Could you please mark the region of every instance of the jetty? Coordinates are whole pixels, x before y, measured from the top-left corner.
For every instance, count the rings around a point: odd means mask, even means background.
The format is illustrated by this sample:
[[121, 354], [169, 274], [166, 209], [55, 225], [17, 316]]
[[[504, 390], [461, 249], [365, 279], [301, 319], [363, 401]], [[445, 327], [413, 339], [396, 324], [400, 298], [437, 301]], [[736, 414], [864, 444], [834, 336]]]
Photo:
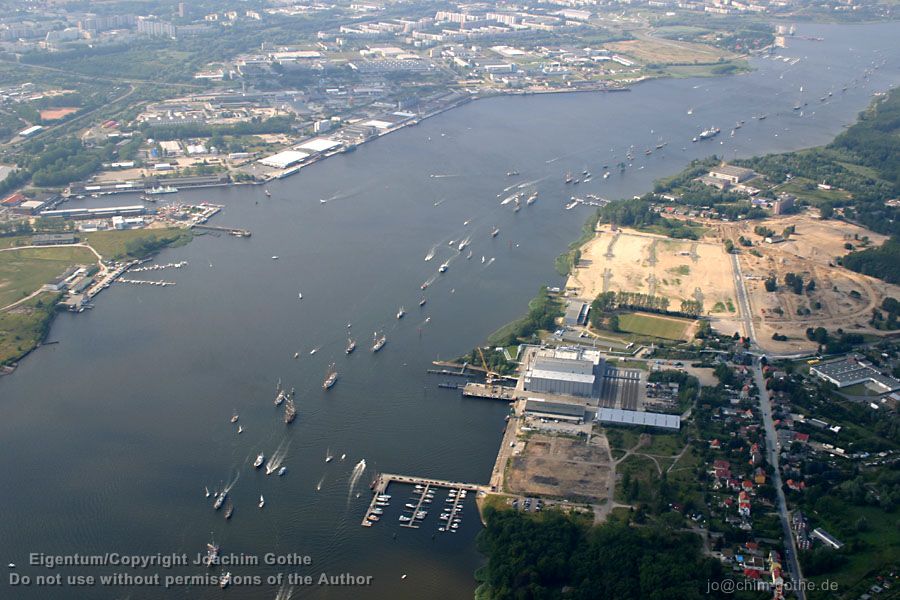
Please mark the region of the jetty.
[[509, 402], [515, 400], [515, 388], [499, 385], [469, 382], [462, 388], [462, 395], [468, 397], [501, 400]]
[[198, 229], [210, 231], [227, 233], [236, 237], [250, 237], [251, 233], [249, 230], [238, 228], [211, 225], [204, 223], [197, 223], [190, 226], [194, 229]]

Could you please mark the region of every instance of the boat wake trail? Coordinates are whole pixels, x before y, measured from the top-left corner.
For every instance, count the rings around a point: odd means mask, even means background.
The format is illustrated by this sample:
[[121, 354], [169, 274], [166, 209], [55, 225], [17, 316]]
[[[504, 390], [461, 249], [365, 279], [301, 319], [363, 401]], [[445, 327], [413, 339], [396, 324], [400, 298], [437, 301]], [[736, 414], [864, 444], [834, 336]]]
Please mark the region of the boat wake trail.
[[365, 459], [361, 459], [355, 466], [350, 476], [348, 491], [348, 503], [349, 503], [356, 485], [366, 470], [366, 463]]
[[234, 479], [231, 482], [227, 484], [223, 490], [224, 495], [225, 494], [229, 493], [237, 482], [239, 478], [240, 474], [239, 470], [235, 475]]
[[547, 174], [547, 176], [534, 180], [522, 183], [515, 187], [519, 189], [523, 189], [530, 186], [534, 185], [547, 179], [551, 176]]
[[497, 258], [493, 257], [489, 259], [485, 265], [485, 267], [487, 267], [494, 263], [496, 259]]
[[279, 587], [274, 600], [290, 600], [293, 594], [294, 588], [293, 586], [289, 586], [285, 583]]
[[461, 175], [459, 174], [431, 174], [430, 177], [439, 179], [446, 178], [451, 178], [458, 177]]
[[437, 245], [434, 245], [428, 252], [425, 257], [425, 261], [427, 262], [433, 259], [435, 255], [437, 247]]
[[359, 194], [365, 190], [364, 186], [352, 189], [346, 192], [338, 192], [328, 198], [324, 198], [320, 199], [320, 203], [324, 204], [332, 201], [345, 199], [350, 198]]
[[290, 440], [283, 440], [281, 443], [272, 455], [266, 465], [266, 474], [271, 474], [278, 471], [287, 455], [290, 445]]

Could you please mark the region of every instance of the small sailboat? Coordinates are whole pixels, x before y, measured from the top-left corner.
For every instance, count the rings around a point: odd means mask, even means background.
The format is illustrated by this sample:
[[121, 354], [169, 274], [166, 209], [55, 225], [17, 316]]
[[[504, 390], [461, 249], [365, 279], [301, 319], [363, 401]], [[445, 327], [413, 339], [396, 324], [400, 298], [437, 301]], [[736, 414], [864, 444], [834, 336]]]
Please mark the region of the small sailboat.
[[396, 315], [397, 320], [398, 319], [402, 319], [405, 314], [405, 310], [403, 306], [400, 306], [400, 307]]
[[421, 307], [425, 305], [427, 301], [426, 298], [421, 298], [419, 302], [419, 306]]
[[298, 292], [298, 299], [303, 299], [303, 295], [302, 292]]
[[264, 507], [265, 503], [265, 501], [263, 495], [260, 495], [259, 502], [258, 501], [258, 506], [261, 510]]
[[271, 256], [272, 260], [278, 260], [279, 257], [276, 255]]
[[238, 434], [242, 434], [244, 430], [243, 431], [243, 427], [239, 425], [237, 432]]
[[329, 463], [333, 460], [333, 456], [331, 453], [329, 448], [326, 452], [325, 463]]
[[495, 226], [490, 233], [491, 237], [495, 237], [499, 234], [500, 230], [499, 227]]
[[345, 460], [346, 457], [346, 453], [343, 453], [340, 458], [341, 461]]
[[294, 359], [298, 359], [299, 357], [299, 352], [295, 352], [293, 356]]

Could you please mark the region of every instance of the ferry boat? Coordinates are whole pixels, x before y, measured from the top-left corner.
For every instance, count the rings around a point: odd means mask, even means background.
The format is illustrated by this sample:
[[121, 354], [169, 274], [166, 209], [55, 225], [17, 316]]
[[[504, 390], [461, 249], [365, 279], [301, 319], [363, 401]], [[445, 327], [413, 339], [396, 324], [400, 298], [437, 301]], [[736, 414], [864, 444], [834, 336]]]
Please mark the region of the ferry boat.
[[295, 420], [296, 414], [296, 408], [294, 402], [292, 398], [288, 398], [285, 407], [284, 420], [285, 424], [290, 424]]
[[383, 333], [379, 336], [377, 332], [374, 333], [372, 352], [377, 352], [382, 349], [386, 342], [386, 337]]
[[499, 227], [495, 226], [490, 233], [491, 237], [495, 237], [499, 234], [500, 230]]
[[398, 319], [402, 319], [405, 314], [405, 310], [403, 306], [400, 306], [396, 315], [397, 320]]
[[350, 354], [355, 350], [356, 346], [356, 342], [352, 338], [348, 338], [348, 344], [345, 350], [345, 354]]
[[335, 367], [335, 363], [332, 363], [329, 369], [325, 379], [323, 383], [323, 389], [327, 390], [334, 386], [338, 378], [338, 374]]
[[149, 195], [161, 195], [165, 194], [178, 193], [178, 188], [171, 186], [156, 186], [145, 190], [145, 193]]
[[699, 139], [703, 140], [704, 139], [708, 139], [712, 138], [716, 136], [720, 133], [720, 129], [716, 127], [712, 127], [705, 130], [700, 133]]
[[263, 464], [265, 460], [265, 458], [264, 453], [261, 452], [257, 457], [254, 462], [253, 465], [254, 468], [259, 469]]

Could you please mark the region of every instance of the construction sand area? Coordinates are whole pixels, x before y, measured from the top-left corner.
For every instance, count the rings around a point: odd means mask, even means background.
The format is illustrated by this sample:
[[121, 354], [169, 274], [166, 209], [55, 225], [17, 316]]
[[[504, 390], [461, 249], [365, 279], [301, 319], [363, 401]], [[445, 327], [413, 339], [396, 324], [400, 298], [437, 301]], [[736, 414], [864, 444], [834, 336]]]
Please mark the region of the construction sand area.
[[679, 310], [682, 299], [701, 301], [704, 315], [736, 316], [739, 309], [736, 304], [731, 260], [720, 243], [672, 239], [662, 236], [625, 229], [613, 230], [608, 227], [598, 230], [596, 237], [582, 247], [581, 259], [567, 281], [567, 288], [580, 298], [591, 300], [604, 291], [618, 291], [634, 292], [670, 298], [669, 310]]

